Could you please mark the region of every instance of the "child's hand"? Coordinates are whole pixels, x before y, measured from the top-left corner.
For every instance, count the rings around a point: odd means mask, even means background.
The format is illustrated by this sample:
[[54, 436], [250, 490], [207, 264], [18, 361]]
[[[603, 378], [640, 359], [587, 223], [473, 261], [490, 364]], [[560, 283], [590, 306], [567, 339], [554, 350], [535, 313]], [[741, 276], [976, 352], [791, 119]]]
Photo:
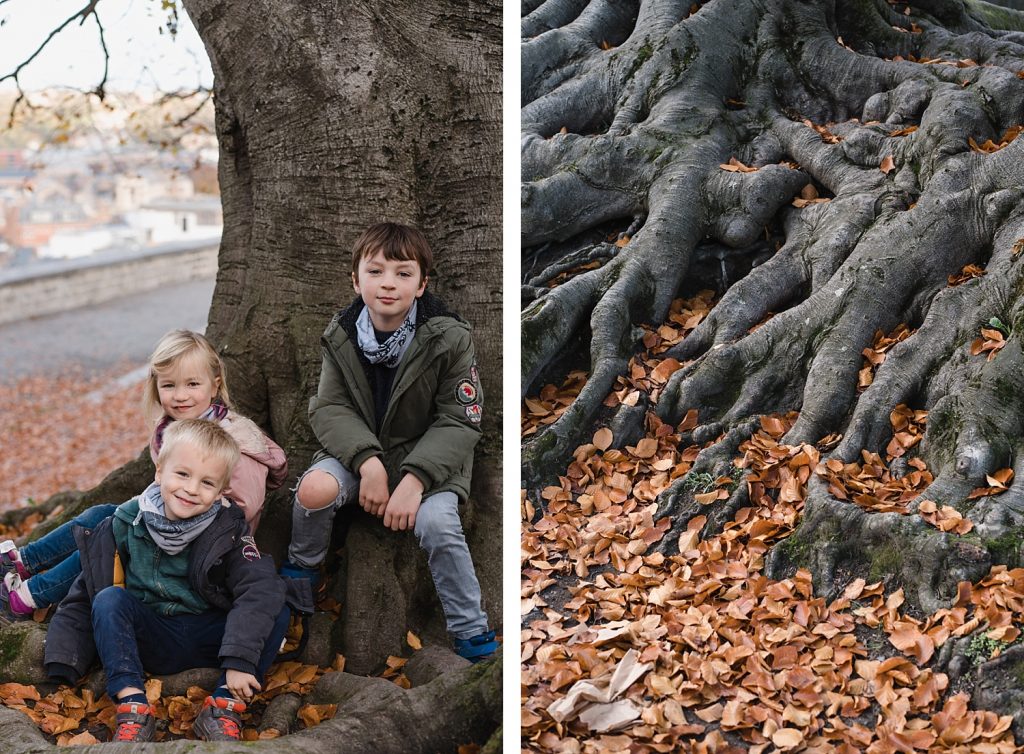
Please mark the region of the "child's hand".
[[423, 484], [414, 474], [406, 474], [397, 487], [387, 504], [383, 518], [384, 525], [396, 531], [414, 529], [417, 512], [422, 500]]
[[361, 507], [369, 513], [379, 516], [383, 515], [389, 497], [387, 473], [379, 457], [372, 456], [361, 464], [359, 471], [360, 478], [359, 501]]
[[235, 698], [243, 701], [248, 702], [252, 699], [253, 694], [261, 690], [261, 686], [254, 675], [233, 669], [226, 670], [226, 686]]

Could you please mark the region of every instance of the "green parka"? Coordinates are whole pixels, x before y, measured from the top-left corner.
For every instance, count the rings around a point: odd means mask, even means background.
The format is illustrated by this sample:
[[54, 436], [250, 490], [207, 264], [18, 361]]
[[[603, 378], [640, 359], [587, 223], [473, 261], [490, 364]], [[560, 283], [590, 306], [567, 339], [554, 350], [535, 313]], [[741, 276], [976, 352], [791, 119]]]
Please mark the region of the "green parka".
[[426, 292], [419, 300], [416, 333], [396, 372], [388, 406], [377, 434], [370, 366], [358, 347], [355, 322], [364, 305], [360, 299], [334, 317], [321, 338], [323, 359], [317, 395], [310, 399], [309, 412], [311, 425], [323, 448], [314, 461], [328, 454], [337, 459], [356, 475], [361, 464], [373, 455], [380, 456], [386, 470], [392, 492], [406, 472], [414, 474], [424, 485], [424, 497], [443, 491], [452, 491], [464, 502], [469, 493], [474, 448], [479, 439], [482, 395], [469, 325], [445, 309], [443, 302]]

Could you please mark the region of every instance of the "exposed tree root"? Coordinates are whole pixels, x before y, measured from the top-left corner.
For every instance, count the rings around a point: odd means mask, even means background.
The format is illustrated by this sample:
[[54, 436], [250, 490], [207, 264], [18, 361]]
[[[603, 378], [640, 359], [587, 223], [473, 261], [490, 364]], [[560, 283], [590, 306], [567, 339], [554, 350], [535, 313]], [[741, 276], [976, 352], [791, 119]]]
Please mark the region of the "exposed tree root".
[[[912, 513], [923, 500], [954, 506], [974, 527], [967, 536], [941, 532], [915, 516], [872, 512], [834, 497], [822, 477], [811, 475], [801, 525], [768, 559], [768, 575], [779, 577], [810, 566], [818, 592], [834, 598], [853, 574], [878, 576], [904, 588], [912, 605], [929, 612], [949, 603], [960, 580], [977, 580], [996, 562], [1020, 565], [1020, 548], [1005, 545], [1024, 530], [1024, 356], [1024, 139], [1017, 138], [1024, 106], [1024, 14], [976, 2], [936, 0], [904, 8], [887, 3], [707, 2], [692, 15], [688, 4], [642, 0], [632, 15], [611, 2], [594, 4], [593, 15], [550, 0], [524, 18], [523, 191], [522, 239], [526, 252], [548, 242], [575, 249], [593, 230], [635, 221], [626, 244], [596, 268], [561, 280], [586, 257], [550, 258], [530, 286], [549, 285], [523, 312], [522, 390], [529, 395], [576, 342], [590, 346], [590, 380], [568, 411], [524, 445], [524, 478], [535, 481], [559, 467], [590, 434], [611, 386], [637, 348], [640, 323], [661, 324], [673, 297], [693, 290], [689, 273], [700, 258], [722, 265], [720, 301], [698, 327], [663, 357], [681, 361], [653, 406], [662, 420], [674, 425], [695, 409], [699, 427], [682, 440], [705, 445], [690, 473], [722, 474], [765, 414], [799, 412], [783, 443], [795, 445], [832, 438], [821, 460], [858, 461], [863, 452], [882, 453], [894, 435], [890, 417], [900, 404], [928, 412], [923, 443], [891, 462], [894, 478], [906, 474], [908, 458], [925, 462], [933, 479], [909, 505]], [[672, 516], [672, 528], [658, 547], [669, 553], [693, 516], [705, 515], [704, 536], [717, 532], [747, 501], [746, 483], [713, 504], [694, 503], [684, 477], [661, 494], [657, 516]], [[888, 351], [865, 390], [859, 376], [875, 338], [904, 324], [911, 334]], [[612, 424], [617, 447], [635, 440], [637, 409], [622, 409]], [[1000, 330], [1002, 344], [990, 357], [976, 349], [983, 328]], [[995, 473], [1011, 468], [1014, 478], [1000, 494], [979, 494]], [[725, 265], [732, 255], [756, 260], [733, 281]], [[782, 244], [767, 243], [782, 230]]]
[[[491, 716], [501, 708], [501, 657], [494, 660], [442, 673], [428, 683], [407, 691], [387, 680], [334, 672], [325, 674], [305, 700], [313, 704], [339, 704], [339, 710], [335, 718], [285, 738], [243, 743], [205, 743], [188, 740], [126, 745], [118, 751], [183, 753], [188, 752], [289, 752], [297, 749], [314, 754], [342, 752], [357, 754], [433, 754], [439, 751], [453, 751], [462, 744], [489, 740], [498, 721]], [[0, 707], [0, 737], [5, 743], [4, 751], [13, 754], [33, 754], [56, 750], [24, 714]], [[268, 713], [272, 727], [287, 725], [298, 708], [291, 694], [273, 700]], [[78, 747], [74, 751], [93, 752], [106, 751], [106, 745]]]

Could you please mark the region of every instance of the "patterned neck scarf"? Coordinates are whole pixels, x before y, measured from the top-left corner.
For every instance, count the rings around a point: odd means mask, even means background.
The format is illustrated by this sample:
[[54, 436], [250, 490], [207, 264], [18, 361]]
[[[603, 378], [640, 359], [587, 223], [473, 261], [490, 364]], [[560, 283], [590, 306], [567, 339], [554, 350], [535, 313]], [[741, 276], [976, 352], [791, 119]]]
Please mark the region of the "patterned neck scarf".
[[223, 503], [219, 498], [208, 511], [188, 519], [172, 521], [164, 516], [164, 502], [160, 493], [159, 483], [153, 482], [142, 494], [139, 499], [139, 513], [134, 522], [143, 521], [151, 537], [161, 550], [171, 555], [176, 555], [182, 551], [197, 538], [213, 522]]
[[364, 306], [357, 319], [356, 326], [359, 347], [370, 363], [392, 368], [397, 366], [408, 349], [415, 333], [415, 325], [418, 301], [414, 300], [413, 304], [401, 325], [382, 343], [378, 343], [369, 314], [369, 308]]
[[[220, 398], [214, 398], [209, 408], [198, 418], [210, 420], [219, 423], [227, 416], [228, 410], [227, 406], [222, 402]], [[158, 424], [154, 432], [156, 453], [162, 447], [162, 441], [164, 430], [175, 420], [170, 417], [165, 415]]]

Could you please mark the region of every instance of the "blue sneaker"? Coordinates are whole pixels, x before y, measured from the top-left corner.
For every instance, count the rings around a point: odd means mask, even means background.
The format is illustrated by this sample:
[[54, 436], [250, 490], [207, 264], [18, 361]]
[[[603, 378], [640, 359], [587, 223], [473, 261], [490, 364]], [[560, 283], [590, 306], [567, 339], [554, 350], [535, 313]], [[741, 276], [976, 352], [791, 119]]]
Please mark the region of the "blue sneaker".
[[305, 579], [310, 581], [310, 587], [315, 599], [320, 583], [320, 572], [318, 568], [310, 569], [299, 566], [286, 559], [279, 569], [279, 574], [284, 577], [296, 579]]
[[494, 629], [468, 639], [454, 639], [453, 643], [457, 654], [473, 663], [482, 661], [492, 658], [499, 646]]

